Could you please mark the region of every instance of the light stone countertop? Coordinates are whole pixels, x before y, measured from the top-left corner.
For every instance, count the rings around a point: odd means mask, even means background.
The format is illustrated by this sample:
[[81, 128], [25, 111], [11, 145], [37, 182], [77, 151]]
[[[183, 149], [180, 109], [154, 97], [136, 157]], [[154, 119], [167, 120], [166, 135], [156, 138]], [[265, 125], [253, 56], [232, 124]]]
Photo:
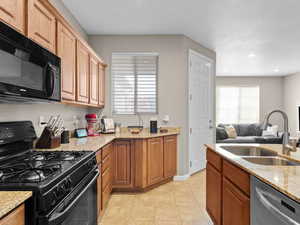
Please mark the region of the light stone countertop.
[[42, 151], [44, 150], [49, 151], [97, 151], [114, 140], [117, 139], [143, 139], [159, 137], [167, 136], [172, 135], [177, 135], [181, 132], [179, 128], [168, 128], [168, 132], [167, 133], [163, 133], [151, 134], [148, 129], [144, 129], [141, 133], [137, 134], [132, 134], [128, 131], [124, 129], [121, 130], [123, 131], [119, 134], [101, 134], [100, 136], [83, 138], [72, 138], [70, 139], [70, 143], [66, 144], [61, 144], [61, 146], [57, 148], [51, 149], [37, 149], [35, 150]]
[[249, 162], [243, 159], [239, 156], [233, 154], [221, 148], [221, 146], [231, 145], [230, 146], [236, 145], [239, 146], [241, 145], [248, 146], [255, 146], [270, 150], [278, 153], [278, 155], [295, 161], [300, 161], [300, 149], [297, 150], [297, 152], [292, 152], [290, 156], [284, 155], [282, 153], [282, 145], [276, 144], [207, 144], [206, 146], [220, 155], [226, 159], [231, 162], [253, 175], [272, 186], [279, 191], [287, 195], [294, 200], [300, 203], [300, 166], [267, 166], [255, 164]]
[[32, 192], [30, 191], [0, 191], [0, 218], [1, 218], [17, 207], [23, 203], [32, 196]]

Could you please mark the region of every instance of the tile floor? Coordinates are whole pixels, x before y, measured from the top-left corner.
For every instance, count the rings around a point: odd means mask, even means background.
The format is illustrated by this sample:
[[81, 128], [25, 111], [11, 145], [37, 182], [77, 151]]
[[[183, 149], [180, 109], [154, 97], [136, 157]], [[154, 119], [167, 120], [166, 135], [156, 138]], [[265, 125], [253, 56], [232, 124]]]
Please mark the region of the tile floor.
[[201, 172], [193, 176], [186, 181], [176, 182], [171, 182], [146, 193], [138, 194], [113, 194], [109, 203], [106, 211], [99, 225], [213, 225], [205, 209], [205, 172]]

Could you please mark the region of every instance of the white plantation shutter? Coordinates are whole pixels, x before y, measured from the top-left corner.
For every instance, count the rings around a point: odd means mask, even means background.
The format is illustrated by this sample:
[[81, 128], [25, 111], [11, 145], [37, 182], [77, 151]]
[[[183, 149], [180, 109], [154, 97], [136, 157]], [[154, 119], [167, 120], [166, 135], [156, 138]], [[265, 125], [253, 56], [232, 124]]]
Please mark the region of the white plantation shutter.
[[222, 123], [226, 124], [237, 123], [255, 123], [259, 122], [260, 99], [259, 94], [259, 86], [249, 87], [238, 87], [222, 86], [218, 86], [217, 89], [217, 103], [216, 110], [217, 124]]
[[134, 114], [138, 113], [153, 114], [157, 113], [157, 86], [158, 64], [158, 54], [150, 53], [113, 53], [112, 58], [112, 94], [113, 114]]

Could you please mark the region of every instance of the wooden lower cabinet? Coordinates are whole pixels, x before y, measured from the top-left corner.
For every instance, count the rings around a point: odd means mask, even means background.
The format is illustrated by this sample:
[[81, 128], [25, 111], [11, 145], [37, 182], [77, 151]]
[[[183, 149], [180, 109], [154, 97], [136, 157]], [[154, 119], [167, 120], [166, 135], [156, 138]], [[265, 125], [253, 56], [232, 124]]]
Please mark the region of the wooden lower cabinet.
[[133, 153], [131, 150], [131, 141], [124, 141], [120, 140], [122, 141], [116, 141], [114, 144], [114, 148], [112, 157], [113, 165], [113, 188], [128, 188], [133, 187], [133, 169], [132, 165], [133, 157]]
[[163, 144], [164, 157], [163, 155], [164, 162], [164, 178], [172, 177], [176, 175], [177, 171], [177, 137], [175, 136], [166, 136], [168, 137], [164, 137]]
[[[101, 174], [100, 174], [97, 180], [97, 208], [98, 222], [100, 221], [100, 217], [102, 209], [102, 179]], [[101, 166], [99, 166], [99, 170], [101, 170]]]
[[153, 138], [148, 140], [148, 144], [147, 155], [148, 156], [147, 160], [147, 164], [148, 180], [147, 179], [148, 185], [151, 185], [159, 182], [163, 180], [164, 178], [164, 155], [163, 142], [163, 138]]
[[213, 221], [215, 225], [221, 225], [222, 223], [222, 219], [221, 215], [222, 211], [222, 204], [221, 206], [222, 198], [222, 174], [215, 168], [209, 163], [207, 163], [206, 176], [206, 208], [208, 213]]
[[250, 225], [250, 200], [248, 196], [247, 196], [228, 180], [224, 177], [223, 180], [223, 206], [222, 204], [223, 212], [223, 225]]
[[118, 191], [144, 191], [150, 188], [152, 188], [161, 183], [166, 182], [172, 179], [172, 177], [176, 175], [177, 165], [177, 135], [171, 135], [169, 136], [145, 139], [117, 140], [114, 144], [114, 148], [111, 160], [113, 165], [113, 186], [113, 190]]
[[206, 190], [206, 205], [207, 211], [215, 225], [250, 225], [250, 177], [248, 173], [230, 162], [224, 159], [211, 149], [207, 149], [207, 159]]
[[25, 206], [23, 203], [22, 205], [15, 209], [7, 215], [4, 218], [0, 219], [0, 225], [25, 225]]

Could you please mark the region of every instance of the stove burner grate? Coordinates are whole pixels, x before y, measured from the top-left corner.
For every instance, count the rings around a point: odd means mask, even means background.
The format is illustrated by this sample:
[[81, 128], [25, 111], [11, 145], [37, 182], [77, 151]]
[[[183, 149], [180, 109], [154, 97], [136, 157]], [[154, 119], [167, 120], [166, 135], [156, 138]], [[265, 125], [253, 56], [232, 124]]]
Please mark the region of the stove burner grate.
[[[12, 165], [5, 167], [0, 167], [0, 180], [3, 182], [40, 182], [46, 179], [46, 178], [50, 176], [61, 169], [61, 165], [57, 163], [55, 163], [44, 165], [37, 165], [37, 166], [33, 163], [26, 163], [28, 164], [23, 163], [25, 164], [20, 164]], [[22, 168], [19, 167], [22, 166]]]

